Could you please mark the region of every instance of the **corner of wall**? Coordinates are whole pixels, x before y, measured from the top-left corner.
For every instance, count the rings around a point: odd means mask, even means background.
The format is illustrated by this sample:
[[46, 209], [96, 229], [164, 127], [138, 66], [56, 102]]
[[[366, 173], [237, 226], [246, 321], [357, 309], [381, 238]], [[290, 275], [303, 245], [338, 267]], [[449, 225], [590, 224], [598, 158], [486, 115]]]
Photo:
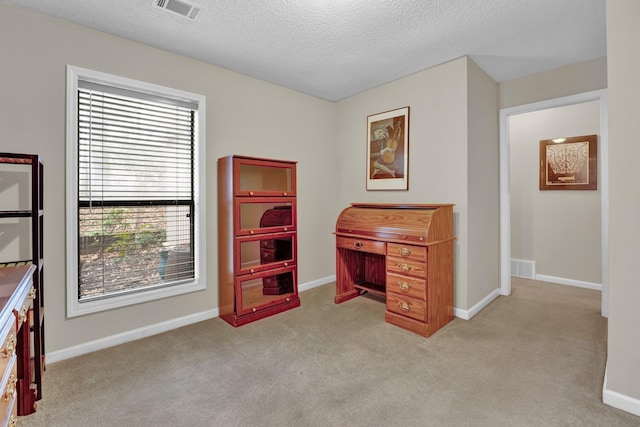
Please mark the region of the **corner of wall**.
[[602, 394], [602, 400], [605, 404], [632, 414], [640, 416], [640, 400], [628, 396], [608, 389], [608, 362], [605, 371]]
[[467, 145], [467, 192], [468, 214], [468, 278], [467, 307], [473, 307], [484, 300], [485, 295], [494, 292], [494, 287], [499, 283], [500, 273], [500, 232], [499, 211], [500, 207], [499, 178], [499, 149], [498, 84], [470, 58], [467, 63]]

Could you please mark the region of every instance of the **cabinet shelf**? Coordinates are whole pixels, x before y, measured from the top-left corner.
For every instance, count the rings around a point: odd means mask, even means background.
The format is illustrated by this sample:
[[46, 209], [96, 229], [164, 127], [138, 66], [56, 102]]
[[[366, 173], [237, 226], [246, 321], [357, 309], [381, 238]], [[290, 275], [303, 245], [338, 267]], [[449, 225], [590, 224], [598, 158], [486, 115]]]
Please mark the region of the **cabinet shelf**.
[[27, 217], [31, 217], [33, 213], [31, 210], [3, 210], [5, 211], [0, 211], [0, 218], [10, 218]]

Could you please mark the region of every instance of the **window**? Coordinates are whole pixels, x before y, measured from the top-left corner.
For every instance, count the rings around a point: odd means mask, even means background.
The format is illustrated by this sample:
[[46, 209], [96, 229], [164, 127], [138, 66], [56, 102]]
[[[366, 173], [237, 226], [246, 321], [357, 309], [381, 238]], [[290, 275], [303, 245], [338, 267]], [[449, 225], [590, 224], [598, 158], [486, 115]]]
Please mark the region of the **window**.
[[204, 244], [204, 162], [204, 97], [197, 95], [70, 66], [68, 70], [67, 183], [67, 231], [68, 313], [70, 317], [202, 289], [205, 282]]

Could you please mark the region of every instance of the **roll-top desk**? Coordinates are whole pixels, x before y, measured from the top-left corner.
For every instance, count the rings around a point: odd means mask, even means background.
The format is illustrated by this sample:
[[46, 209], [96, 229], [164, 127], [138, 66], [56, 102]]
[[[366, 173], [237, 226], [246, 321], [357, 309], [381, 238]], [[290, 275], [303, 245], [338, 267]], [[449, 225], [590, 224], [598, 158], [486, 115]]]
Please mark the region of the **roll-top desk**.
[[453, 319], [453, 247], [455, 239], [453, 235], [453, 204], [424, 205], [420, 204], [363, 204], [353, 204], [341, 212], [336, 223], [336, 290], [335, 303], [341, 303], [367, 292], [384, 296], [386, 300], [385, 321], [426, 337], [430, 336]]

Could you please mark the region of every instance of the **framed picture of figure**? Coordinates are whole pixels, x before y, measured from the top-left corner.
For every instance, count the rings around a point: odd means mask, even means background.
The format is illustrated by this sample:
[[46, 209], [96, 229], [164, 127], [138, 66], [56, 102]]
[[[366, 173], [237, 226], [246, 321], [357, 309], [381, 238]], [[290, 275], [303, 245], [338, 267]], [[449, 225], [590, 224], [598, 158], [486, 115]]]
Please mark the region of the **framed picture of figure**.
[[366, 190], [408, 190], [409, 142], [409, 118], [410, 106], [367, 116], [367, 167]]

